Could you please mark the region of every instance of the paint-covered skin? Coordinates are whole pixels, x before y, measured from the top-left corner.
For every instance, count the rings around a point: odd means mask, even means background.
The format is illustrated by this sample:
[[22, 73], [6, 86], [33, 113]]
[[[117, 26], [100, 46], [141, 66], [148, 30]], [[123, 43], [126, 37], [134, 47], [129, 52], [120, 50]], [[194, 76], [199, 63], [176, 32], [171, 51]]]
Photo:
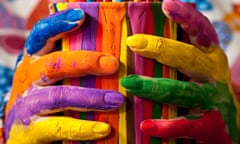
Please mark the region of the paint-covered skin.
[[[234, 105], [232, 97], [227, 84], [218, 82], [214, 83], [209, 82], [198, 84], [163, 78], [152, 78], [139, 76], [135, 75], [131, 75], [121, 80], [123, 86], [131, 93], [138, 96], [160, 103], [175, 104], [179, 106], [192, 109], [195, 108], [199, 108], [207, 111], [202, 118], [192, 120], [188, 120], [182, 117], [173, 121], [171, 120], [152, 120], [151, 119], [152, 123], [149, 122], [150, 120], [143, 121], [141, 127], [144, 132], [149, 134], [153, 136], [165, 138], [170, 137], [174, 138], [181, 137], [189, 137], [205, 142], [203, 143], [218, 142], [215, 140], [219, 140], [219, 144], [222, 141], [223, 144], [227, 144], [231, 143], [230, 138], [224, 130], [225, 128], [224, 120], [228, 126], [229, 133], [231, 134], [233, 140], [236, 141], [238, 137], [237, 121], [236, 114], [236, 108]], [[208, 139], [212, 134], [212, 139]], [[218, 137], [222, 137], [224, 139], [219, 139]], [[220, 110], [218, 112], [214, 110]]]
[[219, 45], [219, 41], [216, 32], [213, 28], [211, 23], [210, 22], [207, 17], [204, 16], [196, 10], [190, 5], [182, 2], [178, 0], [165, 0], [162, 5], [162, 9], [165, 15], [177, 23], [180, 24], [183, 29], [189, 34], [192, 44], [199, 48], [200, 49], [205, 52], [211, 52], [213, 48], [218, 46]]
[[109, 111], [118, 109], [124, 101], [124, 97], [118, 92], [103, 90], [61, 85], [53, 86], [49, 86], [58, 81], [68, 77], [79, 77], [87, 75], [107, 75], [115, 73], [119, 66], [118, 60], [113, 56], [108, 54], [90, 51], [61, 51], [51, 52], [55, 49], [54, 42], [66, 33], [72, 31], [80, 26], [84, 20], [84, 13], [78, 9], [71, 9], [48, 17], [37, 23], [30, 34], [26, 44], [26, 47], [19, 58], [19, 62], [14, 73], [12, 88], [10, 92], [10, 97], [6, 108], [5, 115], [4, 132], [6, 143], [30, 144], [40, 144], [60, 140], [92, 140], [104, 137], [109, 134], [111, 129], [109, 125], [105, 123], [92, 121], [85, 121], [67, 117], [45, 116], [47, 115], [66, 110], [74, 110], [82, 112], [91, 111]]
[[36, 121], [32, 122], [31, 124], [26, 127], [26, 126], [17, 123], [12, 126], [9, 139], [6, 144], [48, 144], [52, 141], [65, 140], [69, 139], [72, 140], [91, 140], [98, 139], [104, 137], [110, 133], [111, 129], [109, 125], [105, 123], [101, 122], [88, 121], [84, 120], [79, 120], [68, 117], [44, 117]]
[[[83, 22], [85, 18], [85, 15], [83, 11], [79, 9], [68, 9], [68, 10], [53, 14], [52, 14], [36, 23], [29, 35], [28, 39], [26, 40], [25, 47], [29, 55], [35, 54], [42, 55], [47, 53], [51, 51], [53, 46], [54, 45], [56, 40], [60, 38], [66, 33], [74, 30], [80, 26]], [[17, 63], [22, 59], [23, 55], [23, 50], [17, 59]]]
[[177, 0], [164, 0], [162, 7], [167, 17], [175, 22], [180, 24], [189, 35], [192, 44], [188, 44], [160, 37], [138, 34], [129, 37], [127, 43], [131, 50], [145, 57], [157, 60], [159, 62], [177, 69], [192, 79], [191, 83], [175, 80], [160, 78], [152, 78], [132, 75], [122, 79], [121, 84], [131, 93], [140, 97], [152, 100], [159, 103], [174, 104], [191, 109], [196, 108], [200, 109], [202, 113], [196, 113], [198, 116], [193, 119], [185, 116], [172, 120], [146, 120], [141, 123], [141, 131], [152, 136], [166, 138], [189, 138], [198, 140], [206, 144], [218, 143], [219, 144], [239, 143], [240, 125], [240, 109], [239, 104], [232, 90], [230, 79], [230, 73], [226, 56], [220, 47], [214, 29], [206, 18], [201, 14], [187, 5]]
[[[13, 124], [17, 122], [26, 125], [31, 125], [31, 119], [35, 119], [33, 117], [37, 115], [44, 115], [57, 112], [55, 111], [73, 110], [84, 111], [82, 112], [91, 111], [108, 111], [117, 109], [120, 107], [124, 100], [123, 96], [119, 93], [115, 91], [108, 91], [91, 88], [83, 88], [75, 86], [67, 86], [61, 85], [63, 86], [51, 86], [39, 88], [33, 87], [27, 92], [26, 96], [19, 98], [9, 113], [4, 126], [5, 136], [7, 140], [9, 137], [10, 130]], [[77, 140], [82, 140], [79, 138], [74, 138]], [[92, 139], [91, 137], [84, 139]], [[104, 133], [101, 137], [105, 136]], [[44, 136], [42, 139], [45, 140]], [[94, 134], [91, 135], [94, 136]]]

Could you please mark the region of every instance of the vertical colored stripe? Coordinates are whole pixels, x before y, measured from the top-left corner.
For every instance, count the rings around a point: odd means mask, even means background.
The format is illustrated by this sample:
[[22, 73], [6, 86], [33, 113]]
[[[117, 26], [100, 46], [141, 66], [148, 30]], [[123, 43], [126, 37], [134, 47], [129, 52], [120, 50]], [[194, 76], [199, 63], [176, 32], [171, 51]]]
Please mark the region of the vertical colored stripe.
[[[102, 51], [102, 47], [103, 33], [103, 26], [102, 21], [104, 16], [102, 16], [99, 12], [98, 16], [98, 21], [97, 19], [98, 24], [97, 29], [96, 46], [96, 51], [100, 52]], [[95, 120], [98, 121], [103, 121], [103, 122], [107, 121], [106, 114], [103, 112], [96, 112], [95, 115]], [[96, 82], [95, 87], [101, 89], [102, 85], [102, 82], [100, 77], [96, 77]], [[104, 139], [97, 140], [96, 139], [95, 144], [103, 144], [107, 143], [107, 138], [102, 138]], [[100, 12], [101, 7], [100, 6], [100, 2], [99, 4], [99, 10]]]
[[[128, 7], [128, 12], [130, 20], [132, 31], [133, 34], [139, 33], [143, 33], [144, 32], [146, 28], [144, 27], [146, 23], [146, 19], [145, 8], [143, 7], [137, 7], [140, 3], [139, 4], [129, 2]], [[142, 134], [140, 128], [140, 124], [143, 119], [143, 101], [139, 98], [135, 96], [134, 99], [134, 117], [135, 135], [135, 143], [138, 144], [142, 144], [141, 140]], [[139, 56], [141, 55], [134, 54], [134, 63], [135, 73], [138, 74], [143, 75], [144, 71], [143, 73], [143, 57]], [[144, 22], [141, 24], [139, 24], [139, 21]], [[144, 7], [145, 5], [145, 3], [141, 3]], [[136, 110], [138, 110], [138, 113], [136, 113]]]
[[[151, 12], [150, 3], [143, 2], [141, 3], [135, 3], [129, 2], [128, 7], [128, 12], [130, 20], [132, 31], [133, 34], [140, 33], [153, 33], [154, 30], [152, 29], [153, 23], [149, 24], [150, 21], [153, 21], [153, 17]], [[151, 116], [147, 114], [151, 114], [151, 107], [152, 103], [148, 101], [142, 100], [141, 98], [135, 97], [134, 98], [134, 111], [139, 111], [134, 113], [135, 134], [136, 144], [149, 143], [150, 141], [148, 136], [142, 134], [140, 128], [140, 124], [144, 117], [145, 118], [151, 118]], [[152, 61], [144, 59], [143, 57], [137, 54], [134, 54], [135, 68], [135, 72], [136, 74], [145, 75], [149, 75], [149, 76], [153, 75], [153, 71], [144, 71], [144, 69], [148, 69], [146, 67], [152, 68], [153, 70], [153, 65]]]
[[[86, 20], [82, 27], [82, 50], [96, 51], [96, 38], [97, 28], [98, 10], [99, 4], [97, 3], [80, 3], [80, 7], [83, 9], [87, 16], [86, 15]], [[82, 78], [81, 77], [82, 86], [85, 87], [89, 87], [94, 88], [95, 86], [95, 76], [89, 75]], [[94, 112], [89, 112], [85, 114], [85, 119], [91, 120], [95, 120]], [[88, 141], [87, 144], [91, 144], [93, 143], [92, 141]]]
[[[169, 105], [167, 104], [163, 104], [162, 107], [162, 118], [164, 119], [168, 119], [169, 113], [168, 114], [169, 109]], [[167, 20], [165, 21], [164, 30], [164, 37], [169, 38], [170, 38], [169, 23], [169, 21]], [[162, 68], [163, 73], [162, 77], [167, 78], [169, 78], [169, 67], [165, 65], [163, 65]], [[168, 144], [168, 139], [162, 139], [162, 143], [164, 144]]]
[[[127, 143], [130, 144], [136, 144], [135, 139], [135, 134], [134, 115], [134, 97], [131, 93], [127, 93], [127, 133]], [[128, 47], [127, 52], [127, 66], [128, 64], [127, 70], [127, 74], [129, 75], [134, 73], [134, 54]], [[126, 14], [127, 19], [128, 31], [128, 36], [132, 35], [130, 20], [129, 16], [127, 15]]]
[[[80, 3], [81, 8], [82, 8], [87, 15], [86, 19], [86, 23], [82, 26], [82, 36], [83, 34], [82, 43], [82, 50], [96, 51], [96, 38], [97, 28], [98, 10], [99, 4], [97, 3], [90, 3], [92, 4], [86, 3]], [[83, 78], [82, 79], [82, 86], [85, 87], [91, 87], [91, 88], [95, 87], [95, 76], [87, 76]], [[87, 118], [90, 120], [94, 120], [94, 113], [92, 112], [88, 113], [87, 114]]]
[[[170, 32], [170, 38], [176, 40], [177, 38], [177, 24], [172, 22], [172, 21], [169, 22]], [[170, 105], [169, 108], [169, 119], [172, 119], [177, 117], [177, 106], [175, 105]], [[174, 68], [170, 68], [169, 73], [169, 78], [172, 79], [177, 79], [177, 73], [175, 69]], [[174, 144], [177, 142], [173, 139], [169, 139], [169, 144]]]
[[[154, 19], [155, 35], [159, 36], [163, 36], [164, 24], [165, 20], [165, 16], [162, 11], [161, 7], [161, 3], [158, 3], [154, 2], [150, 4], [153, 12]], [[153, 103], [153, 108], [152, 117], [153, 119], [157, 119], [161, 118], [162, 114], [162, 105], [161, 105], [158, 103]], [[159, 63], [155, 61], [154, 66], [154, 77], [162, 77], [162, 64]], [[157, 138], [151, 137], [151, 144], [161, 144], [162, 142], [160, 138]]]
[[[127, 76], [127, 46], [126, 41], [128, 34], [127, 27], [127, 23], [126, 16], [123, 21], [122, 27], [121, 42], [120, 59], [120, 63], [119, 74], [119, 78], [122, 78]], [[125, 101], [119, 111], [119, 144], [127, 144], [127, 117], [126, 119], [127, 113], [127, 109], [126, 111], [127, 105], [127, 101]], [[121, 92], [124, 96], [128, 96], [127, 95], [126, 89], [122, 87], [120, 83], [119, 84], [119, 92]]]
[[[100, 17], [102, 18], [101, 22], [102, 26], [102, 52], [105, 52], [113, 55], [117, 58], [119, 59], [120, 55], [121, 40], [122, 24], [123, 19], [125, 15], [125, 4], [123, 3], [100, 3], [99, 12]], [[115, 111], [111, 112], [98, 114], [98, 118], [101, 122], [102, 121], [109, 123], [112, 127], [112, 131], [109, 136], [105, 139], [100, 140], [95, 143], [104, 143], [113, 144], [118, 143], [118, 124], [119, 118], [118, 111]], [[117, 73], [110, 76], [107, 76], [101, 77], [101, 88], [103, 89], [118, 90], [118, 75]]]
[[[153, 12], [151, 8], [151, 4], [149, 2], [148, 4], [148, 8], [146, 9], [147, 17], [146, 22], [147, 20], [146, 26], [147, 28], [145, 33], [153, 35], [155, 30], [154, 29], [154, 21]], [[146, 58], [144, 58], [144, 75], [148, 76], [153, 77], [154, 73], [154, 60]], [[152, 117], [152, 101], [148, 100], [143, 100], [143, 119], [151, 119]], [[143, 133], [142, 136], [142, 143], [145, 144], [150, 144], [150, 136], [146, 134]], [[140, 128], [140, 125], [139, 126]]]
[[[70, 47], [69, 41], [70, 43], [69, 38], [70, 37], [65, 37], [64, 39], [63, 37], [62, 44], [62, 51], [69, 51], [70, 49], [70, 48], [69, 45]], [[74, 117], [76, 117], [76, 115], [73, 115], [71, 112], [67, 111], [63, 113], [65, 114], [63, 115]], [[63, 84], [68, 85], [72, 84], [71, 83], [70, 79], [64, 79], [63, 82]], [[67, 141], [64, 141], [61, 143], [65, 144], [69, 144], [71, 142]]]
[[[82, 35], [82, 31], [79, 27], [79, 29], [69, 34], [70, 47], [70, 51], [79, 50], [81, 50]], [[71, 117], [79, 119], [79, 118], [81, 119], [85, 119], [85, 113], [81, 113], [73, 111], [70, 111], [70, 113]], [[79, 85], [80, 81], [79, 83], [80, 79], [78, 78], [71, 78], [71, 85], [80, 86], [82, 85]], [[72, 4], [68, 4], [68, 8], [80, 8], [80, 5], [77, 3], [70, 3]], [[73, 141], [69, 141], [69, 143], [74, 144], [84, 144], [84, 142], [80, 143], [82, 142]]]

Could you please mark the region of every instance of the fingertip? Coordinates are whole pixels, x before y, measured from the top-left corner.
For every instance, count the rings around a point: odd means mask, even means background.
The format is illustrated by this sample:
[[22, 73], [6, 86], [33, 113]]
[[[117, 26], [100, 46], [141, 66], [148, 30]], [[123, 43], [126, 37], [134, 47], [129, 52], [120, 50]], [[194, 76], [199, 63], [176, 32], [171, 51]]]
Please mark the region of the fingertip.
[[141, 49], [147, 47], [148, 43], [148, 38], [147, 40], [143, 34], [136, 34], [134, 35], [133, 35], [127, 38], [127, 45], [132, 48], [135, 49]]
[[99, 60], [99, 64], [100, 68], [104, 69], [103, 70], [103, 73], [106, 74], [111, 74], [115, 73], [118, 69], [119, 67], [119, 63], [118, 61], [114, 56], [110, 55], [102, 55]]
[[[37, 136], [39, 140], [50, 141], [48, 142], [63, 140], [79, 140], [83, 141], [88, 140], [94, 140], [98, 139], [103, 138], [109, 135], [111, 131], [111, 128], [109, 124], [102, 122], [83, 120], [82, 120], [66, 117], [45, 117], [47, 118], [43, 118], [37, 122], [33, 123], [32, 126], [32, 130], [36, 131]], [[48, 132], [46, 134], [46, 130], [47, 128]], [[50, 138], [51, 139], [46, 140], [46, 138]]]
[[85, 15], [84, 11], [80, 9], [74, 8], [76, 9], [69, 9], [71, 10], [67, 11], [66, 16], [66, 20], [71, 21], [69, 22], [76, 21], [83, 19]]
[[113, 105], [117, 108], [118, 108], [123, 104], [124, 100], [124, 98], [120, 93], [116, 92], [107, 92], [105, 95], [104, 99], [107, 104]]
[[145, 120], [141, 122], [140, 127], [142, 131], [143, 132], [147, 134], [155, 134], [153, 132], [155, 131], [156, 133], [157, 129], [157, 126], [154, 122], [153, 120], [149, 119], [147, 120]]
[[180, 14], [179, 14], [182, 10], [181, 11], [182, 7], [182, 6], [180, 1], [172, 0], [167, 0], [163, 1], [162, 5], [162, 9], [165, 15], [169, 18], [175, 18], [180, 16]]
[[130, 75], [126, 77], [121, 79], [121, 85], [127, 89], [130, 90], [138, 90], [142, 89], [143, 85], [143, 81], [142, 81], [141, 77], [140, 77], [137, 75]]
[[150, 119], [148, 120], [144, 120], [141, 124], [141, 130], [145, 133], [151, 136], [162, 138], [178, 138], [184, 136], [188, 134], [188, 127], [186, 126], [187, 122], [185, 120], [181, 119], [180, 120], [174, 119], [169, 120], [165, 119]]
[[111, 128], [108, 124], [104, 123], [100, 123], [96, 124], [93, 128], [93, 133], [96, 134], [97, 138], [101, 138], [106, 136], [110, 134], [111, 130]]

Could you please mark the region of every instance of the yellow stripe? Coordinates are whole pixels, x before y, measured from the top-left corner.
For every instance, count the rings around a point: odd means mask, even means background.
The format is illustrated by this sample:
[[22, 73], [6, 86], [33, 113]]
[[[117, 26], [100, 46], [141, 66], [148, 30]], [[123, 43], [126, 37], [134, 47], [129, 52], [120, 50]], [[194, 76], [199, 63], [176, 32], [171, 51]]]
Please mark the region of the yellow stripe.
[[[170, 38], [176, 40], [177, 38], [177, 24], [172, 22], [172, 21], [169, 20], [170, 36]], [[169, 105], [169, 112], [168, 110], [169, 115], [169, 119], [172, 119], [177, 117], [177, 107], [174, 105]], [[173, 68], [169, 68], [169, 77], [172, 79], [177, 79], [177, 73], [175, 69]], [[169, 144], [176, 144], [176, 141], [173, 139], [169, 139]]]
[[[62, 51], [69, 51], [70, 49], [69, 37], [67, 36], [63, 38], [62, 41]], [[64, 85], [70, 85], [70, 79], [64, 79], [63, 82]], [[64, 141], [61, 143], [66, 144], [70, 144], [70, 141]]]
[[[127, 35], [127, 25], [126, 16], [123, 21], [122, 28], [121, 44], [120, 57], [120, 62], [119, 77], [119, 92], [121, 92], [125, 97], [127, 94], [126, 89], [122, 87], [120, 83], [120, 78], [127, 76], [127, 47], [126, 43]], [[126, 100], [121, 108], [120, 107], [119, 114], [119, 143], [122, 144], [126, 144], [127, 142], [127, 133], [126, 112], [127, 114], [126, 107]]]
[[56, 6], [58, 11], [62, 11], [67, 9], [68, 7], [68, 3], [63, 3], [65, 2], [61, 3], [58, 3]]
[[[70, 51], [70, 48], [69, 37], [67, 36], [63, 38], [62, 41], [62, 51]], [[68, 79], [64, 79], [63, 84], [66, 84], [64, 85], [69, 84], [70, 86], [70, 80]]]

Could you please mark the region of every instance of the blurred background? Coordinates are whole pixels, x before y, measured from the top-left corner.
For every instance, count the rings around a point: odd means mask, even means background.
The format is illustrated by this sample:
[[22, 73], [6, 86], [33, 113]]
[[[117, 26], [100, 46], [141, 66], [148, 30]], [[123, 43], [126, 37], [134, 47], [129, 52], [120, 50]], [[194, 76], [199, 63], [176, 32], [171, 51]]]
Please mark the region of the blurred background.
[[[14, 69], [15, 65], [15, 61], [18, 54], [24, 47], [25, 40], [34, 23], [40, 19], [48, 15], [48, 0], [0, 0], [0, 112], [3, 110], [4, 101], [4, 97], [9, 90], [11, 85], [12, 76]], [[218, 34], [223, 49], [227, 54], [232, 73], [232, 79], [235, 91], [240, 94], [240, 39], [240, 0], [181, 0], [187, 2], [191, 2], [196, 4], [196, 8], [209, 18], [214, 26]], [[0, 118], [3, 114], [0, 113]]]

